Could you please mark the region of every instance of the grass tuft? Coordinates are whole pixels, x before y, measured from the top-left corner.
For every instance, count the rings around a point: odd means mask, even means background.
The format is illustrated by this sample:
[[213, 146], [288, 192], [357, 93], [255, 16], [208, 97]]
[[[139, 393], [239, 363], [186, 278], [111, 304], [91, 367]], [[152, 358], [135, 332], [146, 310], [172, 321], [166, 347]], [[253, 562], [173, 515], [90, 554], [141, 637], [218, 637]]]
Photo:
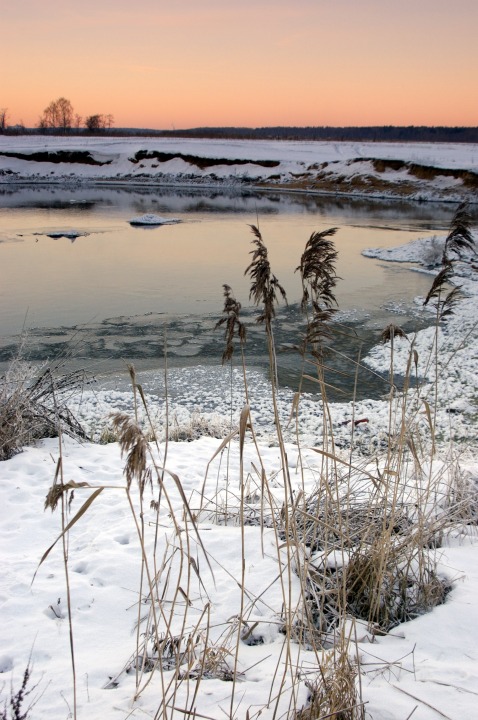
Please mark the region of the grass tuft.
[[36, 368], [23, 361], [19, 355], [10, 365], [5, 375], [0, 378], [0, 460], [5, 460], [20, 452], [23, 447], [45, 437], [57, 437], [60, 425], [64, 433], [76, 438], [87, 439], [85, 431], [68, 407], [69, 398], [83, 387], [86, 377], [83, 371], [69, 373], [62, 375], [57, 373], [58, 368]]
[[2, 701], [0, 698], [0, 720], [27, 720], [31, 717], [30, 713], [38, 701], [38, 698], [31, 699], [32, 692], [33, 694], [39, 685], [36, 684], [31, 687], [31, 681], [32, 669], [30, 659], [24, 670], [21, 683], [17, 690], [12, 687], [10, 693], [10, 697]]

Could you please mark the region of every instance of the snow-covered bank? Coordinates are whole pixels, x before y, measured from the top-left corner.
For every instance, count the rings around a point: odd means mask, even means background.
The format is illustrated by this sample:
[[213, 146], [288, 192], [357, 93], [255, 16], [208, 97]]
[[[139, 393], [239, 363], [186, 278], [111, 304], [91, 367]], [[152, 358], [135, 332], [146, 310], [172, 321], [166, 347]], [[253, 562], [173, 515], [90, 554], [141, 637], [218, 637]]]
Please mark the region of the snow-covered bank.
[[[460, 300], [447, 321], [420, 331], [413, 337], [395, 339], [393, 364], [396, 374], [405, 374], [411, 347], [417, 352], [416, 371], [422, 382], [421, 397], [436, 404], [438, 421], [438, 435], [442, 436], [445, 426], [449, 427], [451, 433], [463, 422], [470, 428], [469, 439], [475, 445], [476, 425], [478, 410], [478, 393], [476, 378], [478, 367], [478, 265], [473, 253], [466, 262], [455, 262], [452, 282], [460, 288]], [[433, 237], [420, 239], [396, 248], [364, 250], [363, 255], [388, 261], [417, 263], [417, 270], [435, 275], [443, 250], [444, 238]], [[375, 347], [365, 359], [366, 365], [379, 372], [390, 366], [391, 354], [391, 344], [383, 344]], [[431, 301], [430, 314], [436, 312]], [[416, 302], [421, 304], [425, 298], [417, 298]]]
[[45, 182], [66, 184], [79, 182], [178, 185], [215, 185], [231, 187], [256, 186], [317, 193], [377, 197], [458, 201], [466, 198], [475, 203], [478, 184], [478, 146], [472, 144], [311, 142], [273, 141], [230, 141], [162, 138], [156, 139], [22, 136], [4, 137], [0, 138], [0, 183]]

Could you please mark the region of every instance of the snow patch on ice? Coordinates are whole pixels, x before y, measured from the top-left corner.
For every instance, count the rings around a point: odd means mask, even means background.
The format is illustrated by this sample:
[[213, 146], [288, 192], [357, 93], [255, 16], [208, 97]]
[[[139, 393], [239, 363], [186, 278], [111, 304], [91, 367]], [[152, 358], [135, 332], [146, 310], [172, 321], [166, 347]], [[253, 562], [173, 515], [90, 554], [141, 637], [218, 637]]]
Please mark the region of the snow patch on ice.
[[182, 221], [178, 218], [166, 218], [150, 213], [130, 219], [129, 223], [134, 226], [157, 226], [171, 224], [176, 224]]

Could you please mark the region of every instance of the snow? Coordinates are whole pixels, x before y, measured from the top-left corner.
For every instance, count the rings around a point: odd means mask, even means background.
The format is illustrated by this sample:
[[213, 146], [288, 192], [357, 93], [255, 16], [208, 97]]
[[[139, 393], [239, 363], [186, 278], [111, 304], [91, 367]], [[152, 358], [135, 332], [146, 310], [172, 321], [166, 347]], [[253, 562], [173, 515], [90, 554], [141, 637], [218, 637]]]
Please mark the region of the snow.
[[177, 218], [164, 218], [152, 213], [148, 213], [131, 219], [129, 222], [131, 225], [142, 226], [158, 226], [168, 224], [175, 224], [181, 221]]
[[367, 257], [396, 262], [414, 262], [426, 267], [430, 264], [435, 264], [428, 262], [428, 258], [435, 255], [435, 260], [440, 261], [445, 239], [434, 236], [426, 238], [419, 238], [411, 242], [401, 246], [390, 248], [369, 248], [362, 251], [362, 254]]
[[478, 575], [476, 567], [476, 541], [458, 548], [448, 548], [442, 557], [443, 566], [449, 576], [454, 579], [453, 590], [446, 603], [436, 608], [430, 613], [397, 628], [386, 637], [377, 637], [374, 644], [368, 648], [362, 645], [366, 690], [370, 702], [367, 709], [372, 717], [388, 720], [407, 718], [414, 707], [419, 706], [413, 717], [433, 720], [442, 716], [454, 720], [474, 717], [478, 684], [478, 667], [477, 636], [478, 606], [476, 602]]
[[[478, 351], [478, 339], [476, 311], [478, 295], [478, 278], [472, 257], [471, 262], [455, 264], [454, 284], [460, 287], [462, 296], [454, 314], [437, 328], [433, 326], [420, 331], [414, 336], [407, 339], [396, 338], [394, 350], [394, 367], [397, 374], [406, 372], [411, 342], [418, 355], [417, 372], [425, 382], [422, 388], [422, 399], [431, 399], [437, 391], [439, 424], [444, 429], [446, 424], [456, 429], [461, 421], [468, 425], [472, 435], [475, 431], [476, 405], [477, 401], [476, 378]], [[390, 261], [419, 263], [417, 269], [435, 274], [438, 270], [430, 271], [430, 258], [440, 257], [445, 238], [421, 238], [398, 248], [364, 250], [364, 255]], [[377, 372], [389, 366], [391, 349], [389, 343], [374, 347], [364, 362]], [[417, 298], [416, 302], [422, 304], [425, 298]], [[450, 414], [454, 414], [453, 423], [450, 423]]]
[[[1, 136], [0, 141], [0, 183], [60, 183], [71, 186], [86, 182], [105, 183], [220, 186], [266, 185], [298, 192], [379, 197], [406, 197], [410, 199], [460, 201], [465, 197], [476, 203], [476, 183], [469, 182], [478, 173], [478, 144], [310, 142], [278, 141], [239, 141], [161, 138], [111, 138], [36, 136]], [[89, 154], [89, 161], [74, 160], [49, 162], [28, 158], [32, 153], [78, 152]], [[446, 174], [424, 173], [415, 175], [412, 165], [445, 170]], [[408, 164], [395, 170], [386, 165], [379, 167], [377, 161], [399, 160]]]
[[[144, 505], [140, 507], [137, 488], [131, 489], [133, 516], [126, 492], [125, 465], [118, 443], [104, 444], [48, 438], [0, 464], [0, 537], [2, 546], [0, 657], [0, 688], [4, 700], [19, 684], [31, 656], [35, 720], [61, 720], [72, 716], [73, 702], [67, 596], [61, 539], [40, 565], [41, 557], [61, 533], [61, 511], [43, 510], [46, 495], [61, 464], [64, 482], [76, 482], [70, 520], [95, 489], [104, 488], [68, 533], [68, 559], [77, 685], [78, 718], [93, 719], [177, 717], [229, 718], [232, 692], [235, 719], [287, 717], [290, 697], [286, 690], [275, 707], [275, 698], [287, 663], [303, 678], [317, 672], [317, 654], [292, 642], [287, 662], [281, 617], [284, 599], [279, 578], [286, 565], [273, 528], [261, 528], [255, 499], [261, 488], [260, 462], [251, 437], [246, 438], [242, 463], [237, 438], [226, 449], [220, 437], [237, 425], [244, 399], [239, 368], [234, 368], [232, 390], [228, 370], [190, 369], [188, 386], [182, 387], [185, 374], [170, 370], [169, 382], [176, 399], [167, 409], [158, 379], [143, 385], [153, 424], [160, 432], [159, 448], [151, 447], [157, 467], [166, 467], [159, 518], [149, 504], [158, 497], [158, 487], [146, 488]], [[455, 720], [475, 717], [478, 688], [478, 577], [476, 524], [455, 524], [436, 551], [439, 574], [447, 578], [452, 588], [445, 603], [381, 636], [350, 620], [357, 645], [367, 717], [377, 720], [430, 720], [441, 717]], [[421, 471], [447, 485], [454, 467], [476, 488], [478, 475], [476, 430], [478, 339], [476, 316], [478, 281], [469, 264], [458, 264], [455, 280], [464, 296], [455, 315], [437, 329], [429, 327], [406, 339], [394, 339], [394, 374], [405, 374], [411, 345], [417, 351], [416, 372], [422, 383], [414, 420], [425, 436], [429, 426], [425, 401], [436, 406], [437, 452], [432, 464]], [[290, 168], [313, 161], [342, 162], [360, 156], [400, 157], [441, 167], [477, 168], [477, 147], [421, 145], [416, 146], [291, 143], [215, 143], [199, 141], [155, 141], [54, 138], [0, 138], [0, 152], [14, 145], [19, 153], [48, 148], [88, 149], [97, 158], [112, 158], [111, 171], [129, 173], [126, 160], [139, 149], [159, 147], [222, 158], [279, 159]], [[135, 657], [142, 550], [136, 527], [141, 512], [146, 529], [145, 553], [152, 554], [158, 529], [155, 557], [165, 617], [174, 635], [184, 626], [197, 640], [197, 654], [204, 643], [205, 619], [210, 613], [210, 639], [217, 647], [234, 648], [239, 613], [262, 644], [239, 643], [237, 684], [216, 678], [203, 679], [192, 703], [196, 679], [185, 678], [173, 699], [166, 687], [174, 671], [142, 675], [137, 699]], [[330, 410], [338, 461], [348, 462], [351, 447], [365, 472], [373, 470], [381, 441], [387, 438], [389, 403], [365, 400], [355, 404], [332, 404]], [[299, 407], [300, 456], [291, 415], [292, 394], [282, 390], [277, 401], [286, 439], [287, 459], [294, 491], [313, 492], [323, 457], [310, 450], [323, 434], [321, 407], [312, 396], [304, 396]], [[284, 486], [269, 385], [260, 373], [248, 372], [251, 412], [271, 493], [280, 507]], [[70, 405], [97, 439], [108, 427], [111, 412], [135, 413], [132, 392], [112, 388], [86, 391]], [[416, 263], [420, 271], [435, 273], [443, 238], [422, 238], [399, 248], [366, 250], [363, 254], [386, 261]], [[1, 167], [39, 181], [48, 168], [0, 156]], [[390, 344], [375, 347], [363, 362], [382, 374], [390, 367]], [[257, 523], [242, 528], [236, 519], [242, 477], [245, 481], [249, 511]], [[194, 439], [190, 442], [164, 442], [166, 412], [175, 425]], [[183, 593], [171, 615], [172, 585], [164, 559], [172, 557], [171, 578], [181, 574]], [[195, 516], [207, 559], [185, 512], [176, 476]], [[349, 558], [334, 554], [312, 556], [313, 564], [341, 567]], [[289, 602], [292, 607], [300, 598], [299, 579], [291, 572]], [[98, 179], [97, 166], [73, 168], [81, 179]], [[164, 696], [180, 710], [156, 715]], [[298, 708], [308, 699], [305, 684], [301, 681], [297, 697]], [[259, 173], [265, 169], [240, 164], [240, 173]], [[144, 586], [140, 614], [147, 617], [149, 607]], [[185, 566], [181, 570], [179, 546], [186, 547]], [[54, 165], [55, 179], [62, 179], [65, 169]], [[242, 595], [238, 585], [243, 573], [246, 592]], [[174, 533], [173, 512], [181, 530]], [[365, 493], [367, 475], [360, 475]], [[149, 422], [141, 412], [139, 422]]]
[[[62, 449], [64, 479], [88, 485], [76, 489], [71, 514], [76, 512], [94, 487], [106, 487], [69, 534], [69, 565], [78, 698], [79, 718], [153, 717], [162, 696], [158, 673], [134, 703], [135, 687], [134, 655], [141, 548], [125, 494], [123, 464], [118, 445], [81, 444], [65, 438]], [[62, 531], [59, 512], [41, 511], [59, 456], [58, 440], [47, 439], [2, 464], [0, 525], [3, 553], [0, 587], [2, 617], [0, 666], [7, 688], [18, 685], [30, 654], [38, 699], [32, 717], [57, 720], [69, 717], [72, 701], [66, 590], [60, 542], [39, 568], [40, 557]], [[378, 720], [404, 720], [417, 704], [416, 717], [422, 720], [436, 718], [434, 707], [453, 720], [474, 715], [478, 677], [477, 538], [462, 531], [439, 551], [439, 569], [454, 585], [446, 603], [426, 615], [395, 628], [385, 637], [374, 636], [358, 624], [358, 652], [361, 661], [363, 694], [369, 716]], [[282, 603], [274, 530], [255, 527], [244, 528], [245, 622], [262, 641], [257, 645], [241, 644], [238, 662], [240, 673], [238, 719], [262, 708], [261, 717], [273, 717], [266, 705], [277, 665], [280, 669], [285, 637], [279, 632]], [[212, 567], [210, 571], [196, 542], [192, 540], [192, 554], [201, 569], [202, 586], [190, 578], [188, 627], [194, 627], [207, 605], [213, 619], [210, 639], [224, 644], [228, 635], [234, 636], [234, 620], [240, 608], [241, 528], [213, 523], [215, 513], [224, 513], [224, 507], [215, 505], [198, 527]], [[180, 476], [182, 487], [193, 510], [198, 509], [205, 479], [204, 470], [217, 451], [219, 441], [205, 437], [190, 443], [169, 443], [167, 467]], [[232, 683], [210, 678], [203, 681], [194, 705], [204, 717], [219, 718], [228, 708]], [[203, 492], [213, 500], [225, 492], [224, 459], [222, 453], [212, 461]], [[158, 567], [167, 549], [177, 544], [166, 509], [159, 518]], [[237, 444], [228, 459], [230, 513], [238, 490], [239, 464]], [[315, 654], [292, 644], [292, 661], [307, 675], [317, 666]], [[262, 446], [261, 455], [271, 479], [280, 471], [279, 449]], [[157, 515], [148, 508], [144, 515], [147, 531], [147, 550], [151, 552]], [[166, 478], [164, 486], [176, 511], [182, 506], [172, 478]], [[245, 472], [254, 476], [255, 452], [249, 441], [246, 445]], [[173, 619], [172, 632], [180, 631], [183, 610], [181, 605]], [[177, 697], [177, 707], [186, 707], [187, 693], [183, 682]], [[298, 601], [298, 580], [292, 576], [291, 602]], [[305, 450], [303, 461], [313, 469], [318, 462]], [[290, 445], [287, 449], [293, 466], [298, 450]], [[287, 693], [278, 707], [281, 715], [287, 710]], [[313, 488], [313, 472], [307, 474], [306, 490]], [[280, 497], [280, 480], [273, 491]], [[298, 698], [305, 703], [305, 687]]]

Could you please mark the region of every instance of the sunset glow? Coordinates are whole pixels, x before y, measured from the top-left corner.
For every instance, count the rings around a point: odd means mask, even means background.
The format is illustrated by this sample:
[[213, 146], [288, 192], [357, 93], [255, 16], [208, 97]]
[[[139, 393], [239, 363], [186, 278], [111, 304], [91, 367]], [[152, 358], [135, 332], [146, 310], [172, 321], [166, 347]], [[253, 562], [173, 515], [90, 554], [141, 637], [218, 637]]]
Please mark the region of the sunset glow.
[[180, 128], [201, 126], [328, 125], [478, 125], [478, 109], [476, 102], [478, 59], [478, 2], [474, 0], [350, 0], [206, 0], [184, 0], [175, 7], [167, 0], [85, 0], [18, 0], [14, 3], [0, 0], [3, 58], [0, 107], [8, 107], [8, 121], [34, 127], [47, 104], [61, 95], [70, 99], [76, 112], [84, 117], [96, 113], [113, 114], [118, 127]]

